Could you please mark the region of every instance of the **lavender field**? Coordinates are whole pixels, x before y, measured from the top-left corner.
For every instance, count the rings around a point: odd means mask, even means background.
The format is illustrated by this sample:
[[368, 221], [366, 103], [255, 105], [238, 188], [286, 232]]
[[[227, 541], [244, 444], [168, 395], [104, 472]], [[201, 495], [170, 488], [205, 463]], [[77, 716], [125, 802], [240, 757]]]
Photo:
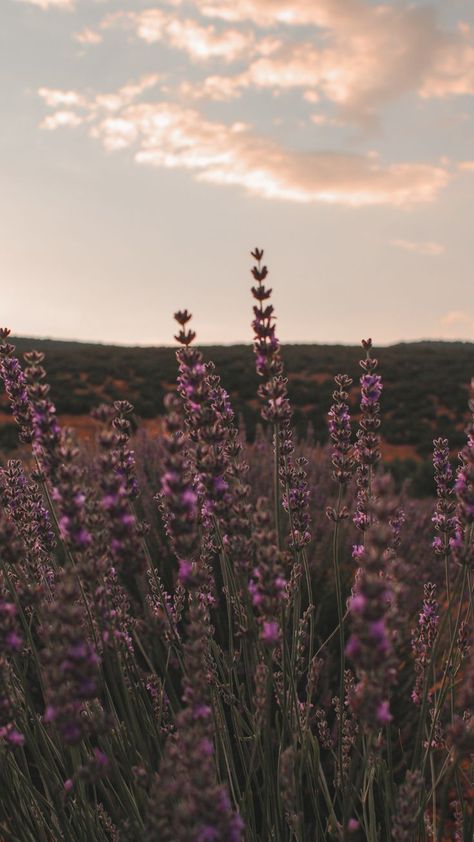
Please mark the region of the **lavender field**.
[[165, 397], [166, 411], [159, 433], [133, 428], [133, 405], [125, 399], [93, 408], [95, 444], [77, 443], [72, 431], [59, 425], [43, 352], [29, 350], [20, 360], [5, 328], [0, 331], [0, 377], [16, 424], [20, 450], [0, 467], [0, 839], [4, 842], [283, 842], [390, 842], [471, 842], [474, 838], [474, 540], [474, 399], [469, 400], [469, 371], [465, 372], [468, 424], [459, 455], [445, 437], [435, 436], [431, 461], [437, 496], [415, 499], [397, 486], [381, 461], [380, 441], [383, 428], [383, 373], [370, 339], [362, 340], [357, 421], [350, 419], [351, 378], [335, 370], [332, 404], [327, 406], [328, 446], [296, 436], [263, 251], [252, 251], [253, 334], [261, 422], [250, 442], [213, 365], [195, 345], [198, 329], [187, 310], [176, 312], [176, 388]]

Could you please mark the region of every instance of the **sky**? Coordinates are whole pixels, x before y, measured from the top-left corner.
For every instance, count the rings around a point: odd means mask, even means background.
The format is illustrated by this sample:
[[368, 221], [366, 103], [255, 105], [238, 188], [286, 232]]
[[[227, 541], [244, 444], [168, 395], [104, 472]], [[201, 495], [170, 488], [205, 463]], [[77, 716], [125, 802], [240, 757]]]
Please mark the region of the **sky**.
[[133, 344], [167, 344], [173, 341], [173, 312], [186, 308], [193, 313], [193, 327], [202, 343], [251, 342], [250, 250], [264, 248], [282, 342], [356, 343], [370, 335], [378, 345], [429, 338], [474, 340], [474, 3], [470, 0], [380, 3], [375, 0], [85, 0], [0, 0], [0, 321], [18, 335]]

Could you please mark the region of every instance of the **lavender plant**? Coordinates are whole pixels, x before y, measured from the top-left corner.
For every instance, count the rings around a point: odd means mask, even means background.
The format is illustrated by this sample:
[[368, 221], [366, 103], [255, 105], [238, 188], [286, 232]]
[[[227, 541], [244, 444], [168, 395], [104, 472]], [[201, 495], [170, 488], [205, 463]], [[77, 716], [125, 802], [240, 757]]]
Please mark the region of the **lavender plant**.
[[[136, 842], [299, 842], [474, 840], [473, 537], [473, 428], [470, 424], [456, 473], [447, 439], [435, 439], [433, 461], [436, 499], [418, 502], [397, 494], [381, 459], [381, 378], [370, 340], [365, 341], [359, 390], [347, 375], [338, 374], [328, 417], [330, 444], [326, 449], [295, 437], [284, 362], [261, 248], [252, 251], [254, 348], [263, 423], [253, 442], [247, 441], [236, 421], [225, 383], [198, 347], [188, 310], [177, 311], [177, 385], [166, 398], [160, 433], [152, 437], [135, 427], [132, 404], [124, 400], [93, 412], [100, 426], [94, 446], [84, 448], [60, 422], [46, 380], [43, 354], [28, 352], [24, 369], [5, 328], [0, 331], [0, 376], [19, 432], [19, 454], [0, 468], [0, 840], [16, 842]], [[351, 415], [360, 391], [358, 429], [353, 439]]]

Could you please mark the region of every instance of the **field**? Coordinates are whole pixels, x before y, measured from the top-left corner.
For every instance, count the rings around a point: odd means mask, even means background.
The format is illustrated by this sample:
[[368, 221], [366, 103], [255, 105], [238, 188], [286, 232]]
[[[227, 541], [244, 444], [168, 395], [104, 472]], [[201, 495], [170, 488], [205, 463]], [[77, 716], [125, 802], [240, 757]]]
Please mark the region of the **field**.
[[[435, 491], [431, 461], [433, 437], [449, 436], [452, 458], [463, 445], [468, 417], [468, 390], [474, 356], [474, 343], [424, 341], [396, 345], [376, 350], [386, 387], [382, 398], [383, 424], [381, 431], [382, 460], [388, 463], [398, 485], [407, 478], [414, 496], [433, 495]], [[98, 403], [126, 399], [134, 404], [133, 424], [154, 433], [159, 430], [165, 395], [176, 387], [176, 356], [173, 348], [130, 348], [12, 337], [18, 355], [35, 348], [46, 355], [48, 375], [57, 411], [63, 424], [72, 427], [80, 438], [93, 438], [96, 429], [89, 413]], [[296, 436], [302, 440], [309, 431], [314, 443], [324, 445], [328, 442], [327, 413], [331, 403], [334, 374], [343, 370], [354, 379], [348, 397], [353, 419], [358, 420], [358, 390], [359, 348], [350, 346], [286, 345], [282, 349]], [[231, 400], [238, 422], [244, 426], [246, 438], [252, 441], [261, 418], [257, 393], [259, 378], [254, 368], [252, 346], [202, 347], [204, 359], [213, 361]], [[13, 418], [9, 411], [7, 395], [0, 395], [0, 452], [10, 453], [19, 446]]]
[[1, 413], [0, 522], [0, 838], [6, 842], [139, 842], [346, 842], [474, 840], [474, 689], [473, 640], [474, 404], [469, 388], [473, 358], [472, 344], [426, 342], [375, 349], [367, 338], [360, 347], [279, 345], [262, 251], [253, 251], [253, 346], [199, 347], [189, 312], [175, 313], [178, 350], [109, 347], [45, 341], [12, 340], [7, 329], [1, 330], [0, 375], [4, 388]]

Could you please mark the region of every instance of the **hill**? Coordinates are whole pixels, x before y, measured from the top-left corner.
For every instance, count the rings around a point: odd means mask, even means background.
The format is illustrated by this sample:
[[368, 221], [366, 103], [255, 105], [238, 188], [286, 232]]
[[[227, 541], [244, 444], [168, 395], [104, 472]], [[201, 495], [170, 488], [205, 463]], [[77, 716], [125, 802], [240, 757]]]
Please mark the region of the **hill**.
[[[384, 384], [382, 401], [384, 457], [389, 460], [424, 460], [430, 455], [434, 436], [448, 436], [453, 450], [462, 446], [467, 410], [468, 385], [474, 372], [474, 343], [424, 341], [415, 343], [403, 343], [375, 350]], [[177, 370], [175, 349], [168, 347], [126, 347], [63, 341], [13, 338], [19, 355], [33, 348], [44, 351], [48, 378], [59, 415], [85, 435], [90, 427], [88, 412], [100, 402], [126, 398], [134, 404], [136, 415], [153, 428], [162, 411], [164, 394], [174, 387]], [[357, 415], [360, 348], [356, 346], [295, 344], [282, 347], [298, 434], [304, 435], [310, 423], [315, 440], [324, 443], [327, 439], [326, 417], [331, 401], [334, 374], [345, 372], [354, 379], [351, 397], [355, 419]], [[252, 348], [248, 345], [202, 347], [205, 358], [214, 362], [223, 385], [231, 395], [234, 408], [242, 417], [249, 435], [253, 436], [259, 418], [257, 392], [259, 381], [255, 373]], [[0, 400], [0, 447], [7, 448], [15, 441], [4, 396]]]

